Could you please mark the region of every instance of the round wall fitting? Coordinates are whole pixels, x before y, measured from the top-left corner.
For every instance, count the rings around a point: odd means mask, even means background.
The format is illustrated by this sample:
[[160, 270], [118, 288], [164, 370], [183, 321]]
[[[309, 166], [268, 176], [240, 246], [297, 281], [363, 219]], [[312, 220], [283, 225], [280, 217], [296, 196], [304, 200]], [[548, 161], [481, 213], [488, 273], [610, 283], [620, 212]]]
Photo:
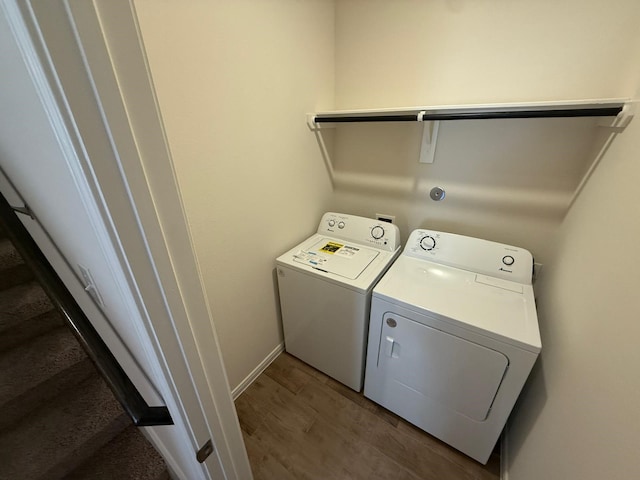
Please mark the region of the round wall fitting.
[[430, 198], [435, 201], [440, 201], [444, 199], [446, 194], [445, 190], [440, 187], [435, 187], [431, 189], [430, 194]]

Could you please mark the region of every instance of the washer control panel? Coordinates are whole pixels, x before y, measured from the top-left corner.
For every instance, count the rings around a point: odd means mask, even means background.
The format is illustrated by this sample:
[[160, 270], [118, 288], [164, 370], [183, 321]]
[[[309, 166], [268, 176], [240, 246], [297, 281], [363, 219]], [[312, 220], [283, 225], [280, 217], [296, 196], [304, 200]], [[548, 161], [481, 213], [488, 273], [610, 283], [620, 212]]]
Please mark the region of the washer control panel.
[[387, 251], [394, 251], [401, 246], [399, 230], [396, 225], [368, 218], [353, 215], [328, 212], [323, 215], [316, 233], [328, 235], [350, 241], [372, 246]]
[[443, 264], [484, 275], [492, 276], [525, 284], [531, 284], [533, 258], [530, 252], [525, 249], [467, 236], [423, 229], [419, 229], [412, 232], [402, 254]]

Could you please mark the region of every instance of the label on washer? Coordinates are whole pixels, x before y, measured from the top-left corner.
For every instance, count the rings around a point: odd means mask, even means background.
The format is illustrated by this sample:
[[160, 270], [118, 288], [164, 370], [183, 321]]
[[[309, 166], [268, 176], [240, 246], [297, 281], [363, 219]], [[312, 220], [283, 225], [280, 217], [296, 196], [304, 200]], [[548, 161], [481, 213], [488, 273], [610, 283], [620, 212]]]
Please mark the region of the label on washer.
[[354, 245], [347, 245], [338, 239], [326, 238], [321, 238], [307, 245], [307, 249], [298, 249], [293, 256], [293, 260], [297, 263], [301, 263], [321, 271], [349, 279], [354, 280], [358, 278], [379, 254], [379, 252], [366, 246]]
[[335, 252], [336, 255], [339, 255], [344, 257], [351, 258], [356, 255], [359, 251], [360, 250], [359, 248], [347, 245], [344, 245], [341, 249]]
[[334, 242], [327, 242], [324, 246], [319, 249], [319, 251], [325, 253], [334, 254], [344, 247], [344, 246], [345, 245]]
[[360, 249], [356, 247], [351, 246], [329, 241], [323, 246], [319, 250], [320, 252], [343, 257], [347, 258], [351, 258], [358, 253]]
[[302, 263], [306, 263], [314, 267], [322, 266], [321, 265], [328, 260], [319, 255], [314, 252], [300, 250], [294, 255], [294, 259]]

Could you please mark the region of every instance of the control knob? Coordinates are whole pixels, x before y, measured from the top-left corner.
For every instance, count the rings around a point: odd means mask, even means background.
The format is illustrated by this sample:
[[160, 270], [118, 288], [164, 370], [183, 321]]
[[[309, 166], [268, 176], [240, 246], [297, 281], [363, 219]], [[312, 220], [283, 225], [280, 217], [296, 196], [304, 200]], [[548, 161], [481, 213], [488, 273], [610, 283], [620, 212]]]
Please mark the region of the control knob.
[[436, 245], [436, 240], [431, 236], [428, 235], [423, 237], [420, 241], [420, 245], [423, 250], [430, 251], [434, 249]]
[[343, 229], [345, 226], [345, 222], [341, 221], [338, 224], [338, 228], [341, 229]]
[[374, 226], [371, 230], [371, 235], [374, 239], [378, 240], [382, 238], [383, 237], [385, 232], [382, 226]]
[[335, 225], [335, 220], [332, 219], [328, 221], [329, 228], [330, 227], [334, 227]]
[[502, 257], [502, 261], [506, 266], [510, 266], [514, 264], [515, 260], [513, 256], [509, 255]]

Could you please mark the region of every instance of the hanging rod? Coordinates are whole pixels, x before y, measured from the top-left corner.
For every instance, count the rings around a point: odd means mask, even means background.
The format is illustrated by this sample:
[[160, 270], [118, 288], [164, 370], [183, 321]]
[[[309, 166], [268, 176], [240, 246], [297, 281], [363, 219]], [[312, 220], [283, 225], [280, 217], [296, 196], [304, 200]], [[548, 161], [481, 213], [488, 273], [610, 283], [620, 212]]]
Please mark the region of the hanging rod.
[[372, 110], [321, 112], [311, 115], [310, 119], [314, 124], [327, 123], [384, 122], [438, 121], [455, 120], [541, 118], [598, 117], [615, 117], [624, 111], [625, 101], [621, 100], [614, 101], [563, 103], [559, 102], [543, 104], [511, 104], [479, 106], [431, 107], [391, 110], [386, 109]]

